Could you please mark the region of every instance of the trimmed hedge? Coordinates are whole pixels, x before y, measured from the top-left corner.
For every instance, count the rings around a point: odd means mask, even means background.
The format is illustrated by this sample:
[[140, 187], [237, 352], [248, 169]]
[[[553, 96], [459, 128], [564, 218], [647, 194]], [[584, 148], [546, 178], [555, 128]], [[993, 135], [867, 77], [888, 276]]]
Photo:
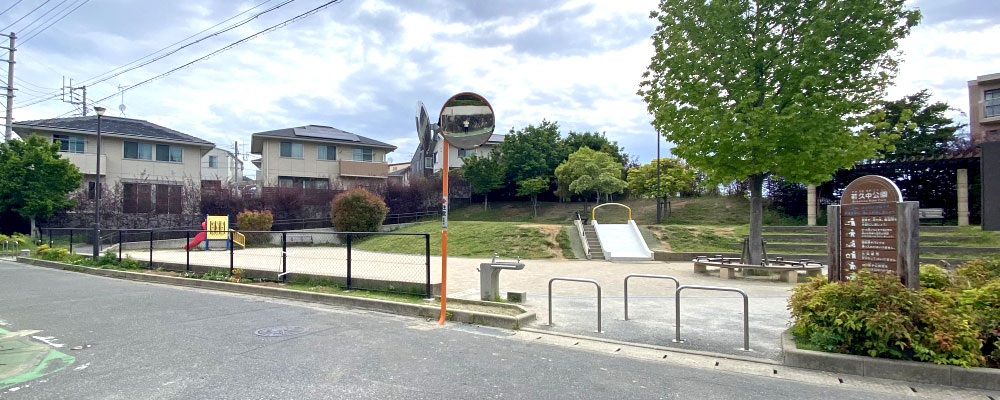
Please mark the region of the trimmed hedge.
[[389, 210], [382, 198], [363, 188], [357, 188], [338, 195], [330, 203], [333, 224], [337, 231], [346, 232], [378, 232]]
[[[270, 231], [272, 227], [274, 218], [272, 213], [268, 210], [259, 211], [251, 210], [244, 210], [237, 215], [237, 219], [238, 225], [241, 231]], [[265, 244], [270, 241], [270, 234], [264, 233], [245, 233], [247, 245]]]

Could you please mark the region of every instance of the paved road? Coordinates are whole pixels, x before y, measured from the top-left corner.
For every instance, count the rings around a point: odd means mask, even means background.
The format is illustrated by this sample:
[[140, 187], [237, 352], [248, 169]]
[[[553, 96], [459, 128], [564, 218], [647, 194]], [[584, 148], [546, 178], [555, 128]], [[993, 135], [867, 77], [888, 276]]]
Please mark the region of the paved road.
[[[873, 394], [836, 387], [638, 360], [510, 338], [512, 332], [454, 324], [438, 329], [431, 322], [363, 311], [127, 281], [27, 266], [0, 261], [0, 327], [8, 331], [41, 330], [37, 335], [76, 359], [73, 365], [39, 379], [0, 389], [0, 399], [78, 398], [125, 399], [196, 398], [231, 399], [284, 398], [710, 398], [810, 398], [871, 399]], [[258, 328], [292, 325], [307, 328], [307, 333], [289, 337], [262, 337], [254, 334]], [[878, 398], [911, 397], [901, 393], [897, 396], [879, 392]]]

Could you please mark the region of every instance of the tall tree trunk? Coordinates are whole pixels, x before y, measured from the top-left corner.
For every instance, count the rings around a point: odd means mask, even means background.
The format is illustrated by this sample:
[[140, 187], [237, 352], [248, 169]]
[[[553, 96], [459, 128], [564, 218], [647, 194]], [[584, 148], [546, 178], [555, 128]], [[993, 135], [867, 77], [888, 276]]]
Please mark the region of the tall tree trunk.
[[537, 196], [536, 194], [531, 196], [532, 203], [533, 207], [533, 215], [536, 219], [537, 217]]
[[751, 205], [749, 235], [749, 264], [753, 265], [757, 265], [761, 264], [763, 257], [762, 225], [762, 197], [763, 185], [766, 175], [762, 174], [750, 176]]
[[484, 210], [488, 210], [488, 193], [486, 194], [484, 194]]
[[30, 235], [34, 238], [40, 238], [40, 232], [38, 232], [36, 224], [36, 220], [34, 216], [33, 216], [29, 218], [30, 222]]

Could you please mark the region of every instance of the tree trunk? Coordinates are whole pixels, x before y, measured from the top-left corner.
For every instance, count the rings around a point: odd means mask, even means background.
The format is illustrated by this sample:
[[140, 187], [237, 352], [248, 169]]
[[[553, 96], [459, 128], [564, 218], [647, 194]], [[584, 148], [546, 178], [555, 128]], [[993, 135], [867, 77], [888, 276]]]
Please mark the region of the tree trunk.
[[762, 221], [762, 191], [763, 185], [766, 175], [762, 174], [750, 176], [751, 205], [750, 216], [749, 239], [749, 264], [754, 265], [759, 265], [763, 260]]
[[40, 238], [40, 232], [38, 232], [36, 224], [36, 220], [33, 216], [29, 218], [30, 222], [30, 235], [34, 238]]
[[484, 194], [484, 210], [488, 210], [488, 193], [486, 194]]
[[533, 207], [533, 215], [536, 219], [537, 217], [537, 194], [531, 196], [532, 203]]

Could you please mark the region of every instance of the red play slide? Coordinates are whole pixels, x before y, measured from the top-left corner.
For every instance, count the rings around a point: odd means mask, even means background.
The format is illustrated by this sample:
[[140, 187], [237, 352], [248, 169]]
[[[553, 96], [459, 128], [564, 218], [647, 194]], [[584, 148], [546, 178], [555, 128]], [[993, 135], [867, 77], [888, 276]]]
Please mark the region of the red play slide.
[[[202, 231], [197, 234], [189, 244], [185, 246], [185, 250], [191, 250], [205, 240], [206, 236], [206, 232]], [[206, 223], [204, 220], [201, 225], [202, 229], [206, 229]]]

